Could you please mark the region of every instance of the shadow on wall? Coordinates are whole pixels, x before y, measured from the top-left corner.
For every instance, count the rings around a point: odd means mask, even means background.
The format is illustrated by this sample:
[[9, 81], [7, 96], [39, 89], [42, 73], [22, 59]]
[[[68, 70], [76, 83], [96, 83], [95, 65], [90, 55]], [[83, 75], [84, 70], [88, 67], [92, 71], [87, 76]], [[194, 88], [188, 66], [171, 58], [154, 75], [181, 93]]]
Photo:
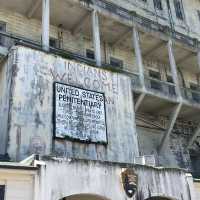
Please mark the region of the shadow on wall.
[[101, 196], [90, 194], [76, 194], [78, 195], [74, 195], [66, 197], [62, 199], [59, 200], [110, 200], [106, 198]]

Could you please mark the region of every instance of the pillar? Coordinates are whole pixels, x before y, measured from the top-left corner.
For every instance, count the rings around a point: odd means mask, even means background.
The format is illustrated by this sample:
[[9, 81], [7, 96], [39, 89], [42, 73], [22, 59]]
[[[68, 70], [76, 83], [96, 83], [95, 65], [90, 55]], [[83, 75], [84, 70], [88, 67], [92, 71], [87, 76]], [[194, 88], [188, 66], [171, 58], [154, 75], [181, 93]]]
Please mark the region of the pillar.
[[48, 51], [49, 51], [49, 35], [50, 19], [50, 0], [43, 0], [42, 5], [42, 46], [43, 50]]
[[141, 48], [140, 47], [139, 34], [136, 28], [137, 27], [133, 27], [133, 44], [135, 52], [136, 59], [136, 63], [138, 67], [139, 71], [139, 75], [140, 83], [143, 89], [145, 88], [144, 75], [144, 68], [142, 58]]
[[176, 63], [173, 51], [173, 44], [171, 38], [168, 42], [167, 47], [168, 45], [168, 51], [170, 66], [172, 75], [173, 81], [175, 85], [176, 92], [180, 99], [181, 97], [181, 91], [179, 83], [179, 79], [178, 76]]
[[97, 66], [101, 66], [101, 52], [100, 37], [99, 21], [99, 20], [97, 11], [95, 10], [93, 10], [92, 13], [92, 23], [93, 37], [93, 41], [95, 56], [96, 64]]

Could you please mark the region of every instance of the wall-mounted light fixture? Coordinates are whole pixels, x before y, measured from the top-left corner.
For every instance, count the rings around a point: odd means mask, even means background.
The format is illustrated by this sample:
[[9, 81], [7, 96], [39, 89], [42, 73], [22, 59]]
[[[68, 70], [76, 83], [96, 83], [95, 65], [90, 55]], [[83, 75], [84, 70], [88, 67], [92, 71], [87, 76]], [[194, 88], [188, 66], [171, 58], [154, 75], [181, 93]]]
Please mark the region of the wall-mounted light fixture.
[[122, 171], [121, 176], [124, 189], [128, 197], [131, 198], [133, 197], [137, 190], [138, 178], [137, 174], [135, 173], [134, 169], [129, 168], [126, 168], [122, 169]]

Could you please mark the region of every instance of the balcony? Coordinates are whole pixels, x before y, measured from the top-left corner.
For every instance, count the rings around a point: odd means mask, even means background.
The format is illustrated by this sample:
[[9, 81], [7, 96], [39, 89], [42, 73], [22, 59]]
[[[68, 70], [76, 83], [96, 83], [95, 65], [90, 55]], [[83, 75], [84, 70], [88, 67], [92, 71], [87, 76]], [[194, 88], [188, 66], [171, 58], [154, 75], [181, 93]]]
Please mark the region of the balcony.
[[145, 80], [145, 86], [147, 90], [147, 92], [157, 96], [161, 96], [163, 98], [167, 98], [171, 100], [176, 100], [177, 96], [175, 89], [175, 85], [172, 83], [167, 82], [159, 80], [154, 78], [148, 77], [146, 75]]
[[192, 104], [199, 104], [200, 107], [200, 91], [189, 89], [191, 88], [181, 88], [181, 93], [184, 100], [185, 101], [187, 102], [185, 103]]
[[180, 113], [180, 116], [182, 119], [196, 121], [198, 123], [199, 123], [199, 119], [200, 105], [200, 91], [189, 89], [191, 88], [181, 88], [181, 93], [183, 100], [183, 104], [182, 109]]
[[[133, 11], [128, 10], [108, 1], [104, 0], [96, 0], [92, 1], [94, 5], [101, 9], [105, 10], [106, 12], [111, 13], [115, 16], [121, 18], [126, 24], [126, 20], [128, 25], [131, 22], [132, 25], [132, 21], [138, 25], [145, 33], [147, 31], [145, 30], [153, 31], [153, 35], [157, 32], [158, 32], [164, 36], [172, 36], [176, 41], [187, 45], [188, 47], [197, 48], [199, 44], [199, 42], [197, 39], [181, 33], [177, 31], [171, 29], [170, 24], [164, 26], [158, 23], [158, 22], [142, 16]], [[87, 0], [82, 0], [85, 1]]]

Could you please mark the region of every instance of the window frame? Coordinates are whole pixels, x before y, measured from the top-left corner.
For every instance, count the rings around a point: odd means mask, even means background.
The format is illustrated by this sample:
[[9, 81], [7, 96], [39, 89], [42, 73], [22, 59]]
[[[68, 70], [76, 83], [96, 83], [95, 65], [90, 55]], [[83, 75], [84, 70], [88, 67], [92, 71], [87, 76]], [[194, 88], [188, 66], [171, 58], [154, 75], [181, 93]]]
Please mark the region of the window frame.
[[[59, 45], [57, 44], [59, 43], [57, 38], [51, 37], [49, 39], [49, 44], [50, 48], [58, 48]], [[55, 42], [55, 46], [53, 45], [51, 45], [51, 41]]]
[[154, 8], [155, 8], [160, 11], [163, 11], [163, 7], [162, 0], [153, 0]]
[[[0, 46], [5, 46], [6, 44], [6, 38], [4, 36], [0, 35]], [[1, 28], [2, 26], [2, 31], [1, 29], [0, 31], [5, 32], [6, 32], [6, 22], [0, 21], [0, 30]]]
[[118, 58], [111, 56], [110, 57], [110, 64], [112, 67], [116, 67], [117, 68], [122, 69], [124, 65], [124, 61]]
[[161, 73], [160, 72], [155, 70], [149, 69], [148, 72], [150, 80], [150, 85], [151, 89], [159, 91], [162, 91], [162, 86], [160, 81], [162, 81], [161, 77]]
[[176, 17], [178, 20], [185, 21], [185, 14], [183, 5], [182, 0], [173, 0], [174, 4], [174, 6]]
[[[86, 49], [85, 53], [86, 57], [87, 58], [93, 60], [95, 60], [95, 54], [94, 50], [90, 49]], [[91, 57], [91, 55], [92, 55], [92, 56]]]

